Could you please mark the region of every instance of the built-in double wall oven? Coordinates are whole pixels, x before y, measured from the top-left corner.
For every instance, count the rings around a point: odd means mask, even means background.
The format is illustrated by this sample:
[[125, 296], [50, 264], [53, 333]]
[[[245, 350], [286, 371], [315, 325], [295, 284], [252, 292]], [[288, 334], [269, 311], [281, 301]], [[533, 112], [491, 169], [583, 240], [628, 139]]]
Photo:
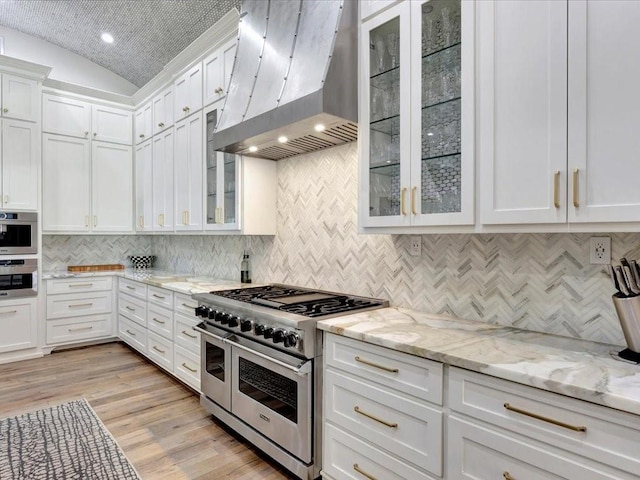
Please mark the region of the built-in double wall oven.
[[0, 211], [0, 299], [36, 296], [38, 283], [38, 259], [29, 257], [20, 258], [20, 256], [37, 254], [38, 248], [37, 235], [38, 225], [36, 212], [16, 212]]

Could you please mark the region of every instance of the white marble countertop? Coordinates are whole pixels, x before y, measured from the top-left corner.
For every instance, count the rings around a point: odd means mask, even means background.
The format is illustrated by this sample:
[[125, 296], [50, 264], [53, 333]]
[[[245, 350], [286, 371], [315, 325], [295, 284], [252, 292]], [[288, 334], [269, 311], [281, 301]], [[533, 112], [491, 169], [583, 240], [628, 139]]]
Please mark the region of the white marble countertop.
[[478, 322], [461, 320], [398, 308], [385, 308], [319, 321], [317, 326], [322, 330], [493, 376], [640, 415], [640, 365], [612, 358], [623, 347], [574, 339]]
[[88, 272], [78, 272], [58, 271], [46, 272], [42, 275], [42, 279], [83, 277], [104, 276], [117, 276], [141, 282], [150, 285], [186, 294], [204, 293], [216, 290], [223, 290], [256, 286], [256, 284], [243, 284], [237, 281], [201, 276], [195, 276], [192, 274], [171, 272], [153, 269], [127, 269], [123, 270], [115, 270]]

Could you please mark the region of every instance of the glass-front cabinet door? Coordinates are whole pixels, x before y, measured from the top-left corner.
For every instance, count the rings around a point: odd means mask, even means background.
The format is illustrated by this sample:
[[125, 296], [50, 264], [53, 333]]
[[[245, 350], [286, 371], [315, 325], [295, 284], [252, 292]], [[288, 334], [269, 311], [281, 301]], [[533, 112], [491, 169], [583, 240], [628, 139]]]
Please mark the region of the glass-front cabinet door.
[[459, 0], [406, 1], [361, 24], [361, 119], [367, 119], [361, 131], [361, 189], [360, 193], [361, 219], [363, 227], [429, 225], [440, 226], [474, 224], [473, 121], [473, 3]]

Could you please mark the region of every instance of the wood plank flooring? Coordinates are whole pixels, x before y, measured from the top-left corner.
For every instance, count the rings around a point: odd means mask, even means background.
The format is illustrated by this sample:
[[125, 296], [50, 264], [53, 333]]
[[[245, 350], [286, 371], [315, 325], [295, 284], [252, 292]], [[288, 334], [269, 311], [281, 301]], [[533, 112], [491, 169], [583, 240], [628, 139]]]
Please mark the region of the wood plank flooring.
[[121, 343], [110, 343], [83, 348], [56, 352], [42, 358], [0, 365], [0, 418], [10, 416], [85, 397], [116, 440], [143, 480], [168, 479], [183, 480], [291, 480], [296, 478], [260, 453], [257, 449], [216, 421], [199, 404], [199, 398], [194, 392], [156, 367]]

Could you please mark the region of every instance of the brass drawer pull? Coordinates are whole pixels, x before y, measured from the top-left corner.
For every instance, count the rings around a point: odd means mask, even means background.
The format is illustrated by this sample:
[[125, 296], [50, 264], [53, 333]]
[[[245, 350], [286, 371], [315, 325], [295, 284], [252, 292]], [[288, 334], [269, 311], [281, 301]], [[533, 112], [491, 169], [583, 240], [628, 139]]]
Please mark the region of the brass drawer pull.
[[405, 196], [407, 189], [408, 188], [404, 187], [401, 190], [400, 201], [400, 205], [401, 213], [403, 216], [407, 215], [407, 213], [405, 207]]
[[554, 172], [553, 197], [554, 207], [558, 209], [559, 207], [560, 209], [559, 194], [559, 180], [560, 172], [561, 171], [557, 170]]
[[128, 285], [127, 284], [126, 288], [132, 290], [136, 290], [136, 288], [132, 286]]
[[587, 432], [587, 426], [577, 426], [573, 425], [557, 420], [537, 414], [512, 406], [508, 403], [504, 403], [504, 408], [511, 411], [555, 425], [575, 431], [580, 432]]
[[126, 332], [131, 335], [134, 336], [137, 334], [133, 332], [128, 329], [127, 328]]
[[88, 330], [90, 330], [94, 327], [92, 326], [85, 326], [87, 327], [69, 328], [68, 329], [69, 333], [70, 332]]
[[193, 373], [197, 373], [197, 370], [195, 369], [190, 368], [187, 364], [183, 362], [182, 365], [185, 368]]
[[354, 406], [354, 411], [359, 414], [371, 419], [386, 426], [390, 428], [397, 428], [399, 424], [395, 423], [388, 422], [376, 416], [363, 411], [358, 407], [360, 406]]
[[353, 465], [353, 469], [358, 473], [370, 480], [377, 480], [377, 478], [366, 472], [359, 467], [357, 463], [354, 463]]
[[93, 305], [93, 303], [85, 303], [81, 304], [69, 305], [68, 308], [88, 307], [89, 307]]
[[165, 350], [163, 350], [154, 345], [152, 348], [158, 352], [162, 354], [165, 354], [166, 353]]
[[77, 283], [75, 284], [68, 284], [69, 288], [84, 287], [92, 287], [93, 285], [93, 283]]
[[195, 306], [189, 305], [185, 303], [182, 303], [182, 306], [186, 308], [191, 309], [195, 308]]
[[508, 471], [505, 471], [504, 470], [503, 475], [504, 480], [517, 480], [512, 476], [510, 475]]
[[192, 335], [186, 331], [184, 329], [181, 333], [188, 337], [193, 338], [191, 339], [196, 339], [197, 337], [196, 335]]
[[8, 310], [4, 311], [0, 311], [0, 314], [14, 314], [18, 312], [17, 310]]
[[151, 319], [156, 322], [161, 324], [165, 324], [165, 322], [158, 319], [154, 317]]
[[418, 188], [414, 186], [411, 190], [411, 212], [413, 215], [417, 215], [416, 205], [415, 200], [415, 194], [417, 189]]
[[165, 299], [167, 297], [159, 295], [155, 294], [153, 294], [153, 297], [161, 299]]
[[573, 171], [573, 204], [576, 209], [580, 206], [579, 203], [578, 185], [579, 175], [579, 170], [580, 169], [576, 168]]
[[135, 311], [136, 309], [132, 307], [128, 306], [125, 306], [126, 309], [130, 311]]
[[392, 368], [388, 367], [362, 359], [360, 356], [355, 356], [354, 359], [358, 362], [377, 368], [391, 373], [398, 373], [400, 369], [396, 368]]

